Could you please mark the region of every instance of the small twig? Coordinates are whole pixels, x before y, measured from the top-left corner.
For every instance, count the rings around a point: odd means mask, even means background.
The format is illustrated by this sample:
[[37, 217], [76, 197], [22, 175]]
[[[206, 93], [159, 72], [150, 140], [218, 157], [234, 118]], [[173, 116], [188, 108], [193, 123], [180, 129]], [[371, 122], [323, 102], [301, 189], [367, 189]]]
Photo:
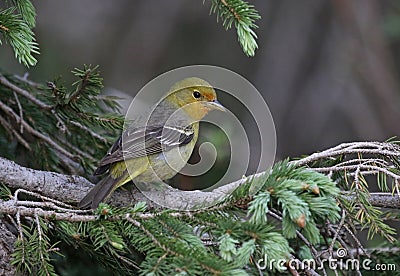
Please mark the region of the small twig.
[[66, 131], [69, 135], [68, 129], [63, 121], [60, 117], [53, 108], [51, 111], [55, 118], [56, 118], [57, 122], [56, 126], [60, 129], [61, 132], [66, 133]]
[[34, 216], [37, 227], [39, 243], [39, 249], [38, 247], [41, 263], [42, 261], [42, 268], [44, 268], [46, 272], [46, 275], [50, 276], [50, 274], [48, 270], [47, 269], [46, 262], [44, 258], [42, 244], [43, 240], [43, 236], [42, 228], [40, 224], [40, 220], [39, 217], [36, 212], [36, 208], [35, 211]]
[[355, 235], [349, 228], [348, 226], [344, 224], [343, 226], [350, 235], [352, 238], [356, 243], [359, 249], [361, 249], [367, 257], [370, 257], [366, 250], [364, 248], [359, 240]]
[[14, 90], [13, 92], [14, 96], [16, 100], [20, 115], [20, 121], [21, 119], [20, 126], [20, 133], [23, 134], [23, 123], [22, 125], [23, 119], [23, 110], [20, 102], [18, 96]]
[[174, 255], [179, 257], [183, 257], [182, 255], [178, 253], [173, 251], [166, 247], [158, 241], [154, 235], [148, 230], [138, 221], [134, 219], [128, 214], [124, 216], [124, 219], [130, 222], [137, 227], [143, 231], [153, 242], [153, 243], [159, 247], [165, 252], [169, 254]]
[[18, 209], [17, 212], [15, 214], [18, 227], [19, 238], [21, 242], [22, 248], [22, 256], [21, 263], [24, 263], [25, 261], [25, 251], [24, 238], [22, 226], [20, 217], [21, 215]]
[[[320, 265], [322, 261], [319, 256], [318, 252], [312, 244], [308, 240], [300, 231], [296, 230], [296, 234], [298, 238], [300, 238], [307, 247], [309, 247], [314, 258], [318, 264], [319, 265]], [[267, 214], [282, 222], [283, 220], [283, 218], [279, 215], [277, 214], [280, 213], [276, 210], [272, 208], [271, 209], [267, 211]], [[324, 275], [326, 275], [326, 271], [324, 267], [322, 267], [322, 268]]]
[[44, 109], [48, 110], [53, 108], [53, 106], [49, 105], [46, 104], [35, 97], [29, 92], [15, 85], [10, 82], [1, 74], [0, 75], [0, 84], [2, 84], [7, 87], [19, 94], [23, 96], [41, 108]]
[[131, 261], [127, 258], [116, 253], [115, 252], [114, 256], [121, 260], [123, 262], [132, 267], [136, 269], [140, 269], [139, 266], [138, 266], [133, 262]]
[[44, 201], [48, 201], [52, 203], [57, 204], [61, 206], [63, 206], [67, 208], [75, 208], [75, 207], [60, 201], [54, 199], [49, 197], [44, 196], [40, 194], [34, 192], [19, 188], [14, 193], [13, 199], [16, 205], [19, 202], [18, 197], [19, 193], [24, 193], [28, 195], [36, 197]]
[[39, 217], [37, 213], [37, 209], [35, 209], [34, 214], [35, 221], [37, 226], [38, 235], [39, 239], [39, 243], [43, 240], [42, 235], [42, 231], [41, 229]]
[[240, 15], [236, 12], [234, 8], [229, 5], [226, 1], [227, 0], [220, 0], [223, 5], [231, 12], [238, 21], [241, 20]]
[[93, 131], [89, 128], [83, 125], [78, 122], [74, 121], [70, 121], [69, 123], [73, 125], [78, 127], [87, 132], [92, 136], [97, 139], [103, 142], [103, 143], [107, 143], [107, 139], [106, 139], [100, 135]]
[[74, 161], [77, 157], [66, 150], [56, 143], [49, 137], [39, 132], [32, 128], [29, 124], [24, 121], [22, 121], [20, 117], [8, 106], [1, 101], [0, 102], [0, 108], [5, 112], [10, 115], [14, 117], [16, 121], [20, 123], [24, 126], [25, 130], [42, 140], [51, 146], [56, 150]]
[[31, 151], [31, 148], [29, 144], [14, 128], [0, 115], [0, 123], [5, 129], [9, 134], [11, 137], [15, 137], [21, 144], [23, 146], [28, 150]]
[[67, 212], [79, 214], [87, 214], [91, 211], [86, 210], [72, 209], [62, 208], [58, 206], [51, 202], [45, 202], [25, 201], [18, 201], [17, 205], [20, 206], [28, 207], [45, 208], [55, 210], [61, 212]]
[[[337, 236], [337, 241], [339, 242], [342, 247], [346, 249], [346, 251], [351, 258], [354, 259], [354, 255], [350, 254], [349, 252], [350, 250], [346, 242], [344, 241], [340, 235]], [[333, 234], [335, 231], [335, 230], [332, 225], [328, 225], [328, 230], [332, 232]]]
[[[370, 193], [369, 196], [368, 200], [371, 205], [376, 207], [391, 208], [396, 209], [400, 208], [400, 197], [396, 194], [394, 195], [390, 193], [384, 193], [379, 192], [375, 193]], [[345, 191], [342, 191], [339, 198], [340, 198], [349, 202], [351, 202], [355, 200], [357, 196], [353, 193]]]
[[91, 73], [93, 72], [93, 69], [90, 69], [86, 70], [85, 74], [81, 79], [80, 85], [78, 85], [75, 91], [75, 92], [72, 93], [70, 97], [69, 97], [71, 102], [73, 102], [78, 99], [79, 99], [80, 96], [84, 91], [88, 82], [90, 74]]
[[157, 261], [152, 270], [154, 272], [156, 271], [158, 267], [162, 260], [166, 258], [168, 255], [168, 253], [164, 253], [163, 255], [159, 257]]
[[41, 88], [43, 88], [43, 85], [35, 82], [28, 79], [29, 74], [27, 71], [23, 76], [15, 75], [13, 75], [13, 77], [29, 85], [30, 86], [40, 89]]
[[318, 168], [312, 169], [318, 172], [340, 171], [351, 170], [358, 170], [362, 169], [367, 170], [372, 170], [381, 172], [396, 179], [400, 179], [400, 176], [384, 168], [376, 166], [359, 164], [359, 165], [338, 166], [337, 166]]
[[379, 164], [382, 166], [387, 166], [388, 164], [389, 163], [385, 160], [380, 159], [376, 158], [359, 158], [355, 159], [352, 159], [340, 162], [340, 163], [333, 166], [333, 167], [349, 165], [354, 165], [355, 162], [357, 164], [355, 165], [362, 164], [369, 164], [371, 163], [375, 165], [375, 164]]
[[[315, 258], [318, 258], [318, 254], [317, 250], [314, 247], [308, 240], [309, 239], [305, 238], [303, 234], [301, 234], [297, 229], [296, 231], [296, 235], [304, 242], [307, 247], [309, 247], [311, 251]], [[283, 219], [279, 214], [278, 216], [279, 211], [278, 211], [273, 208], [272, 208], [266, 213], [268, 214], [282, 222], [283, 220]]]
[[340, 232], [340, 231], [344, 224], [346, 216], [346, 212], [343, 208], [342, 213], [341, 220], [338, 226], [336, 231], [332, 232], [335, 233], [335, 234], [332, 240], [328, 249], [328, 251], [330, 254], [330, 256], [333, 256], [333, 248], [338, 236]]
[[89, 154], [81, 150], [77, 147], [73, 145], [67, 141], [63, 139], [59, 139], [60, 142], [67, 147], [73, 151], [77, 154], [94, 162], [98, 161], [98, 160]]
[[364, 154], [375, 154], [391, 156], [400, 156], [400, 150], [398, 146], [393, 144], [384, 143], [378, 142], [354, 142], [350, 143], [344, 143], [321, 152], [318, 152], [304, 158], [290, 162], [296, 166], [303, 166], [316, 161], [334, 157], [341, 155], [350, 154], [355, 154], [359, 153]]
[[[22, 206], [15, 206], [12, 201], [2, 202], [0, 200], [0, 213], [8, 214], [12, 215], [16, 215], [18, 224], [18, 216], [29, 217], [33, 217], [36, 211], [37, 216], [50, 220], [64, 221], [75, 222], [85, 222], [94, 221], [98, 218], [94, 215], [83, 215], [77, 214], [73, 212], [57, 212], [53, 210], [45, 210], [38, 208], [30, 208]], [[22, 234], [22, 227], [20, 232]]]

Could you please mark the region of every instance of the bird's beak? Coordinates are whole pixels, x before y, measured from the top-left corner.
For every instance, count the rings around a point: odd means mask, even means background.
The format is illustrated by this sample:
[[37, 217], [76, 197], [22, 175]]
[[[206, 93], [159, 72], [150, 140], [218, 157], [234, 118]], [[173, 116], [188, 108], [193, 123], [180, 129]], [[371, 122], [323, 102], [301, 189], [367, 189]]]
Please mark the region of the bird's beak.
[[207, 106], [211, 109], [217, 110], [221, 111], [226, 112], [227, 110], [221, 103], [216, 100], [212, 101], [207, 102]]

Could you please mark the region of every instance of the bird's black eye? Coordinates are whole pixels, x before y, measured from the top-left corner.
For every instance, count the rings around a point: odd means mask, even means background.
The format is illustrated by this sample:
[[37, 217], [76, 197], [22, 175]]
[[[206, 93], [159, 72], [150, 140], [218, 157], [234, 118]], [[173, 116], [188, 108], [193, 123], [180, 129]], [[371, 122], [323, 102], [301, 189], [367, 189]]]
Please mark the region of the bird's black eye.
[[199, 91], [195, 90], [193, 93], [193, 97], [198, 99], [199, 98], [201, 97], [201, 93]]

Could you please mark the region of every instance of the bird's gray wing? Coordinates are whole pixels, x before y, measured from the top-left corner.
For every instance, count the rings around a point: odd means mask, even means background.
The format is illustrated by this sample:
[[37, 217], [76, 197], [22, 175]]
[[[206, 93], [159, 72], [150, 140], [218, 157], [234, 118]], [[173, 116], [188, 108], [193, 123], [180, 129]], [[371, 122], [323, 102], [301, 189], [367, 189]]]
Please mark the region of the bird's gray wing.
[[192, 126], [182, 127], [156, 126], [147, 126], [136, 128], [128, 129], [124, 131], [100, 162], [99, 166], [93, 175], [98, 175], [107, 171], [112, 163], [122, 161], [127, 159], [136, 158], [159, 153], [187, 144], [194, 138], [194, 130]]

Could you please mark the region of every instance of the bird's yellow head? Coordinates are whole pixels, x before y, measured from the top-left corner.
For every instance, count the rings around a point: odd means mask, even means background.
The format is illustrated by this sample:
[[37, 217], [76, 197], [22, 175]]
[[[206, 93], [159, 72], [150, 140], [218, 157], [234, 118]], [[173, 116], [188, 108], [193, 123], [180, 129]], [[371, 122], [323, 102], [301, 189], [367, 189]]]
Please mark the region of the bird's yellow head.
[[203, 118], [206, 114], [212, 110], [226, 111], [225, 107], [220, 104], [217, 99], [217, 95], [213, 87], [209, 83], [204, 80], [194, 77], [190, 77], [192, 78], [187, 78], [174, 84], [171, 88], [167, 97], [168, 100], [178, 105], [178, 108], [180, 108], [188, 115], [195, 120], [199, 120]]

